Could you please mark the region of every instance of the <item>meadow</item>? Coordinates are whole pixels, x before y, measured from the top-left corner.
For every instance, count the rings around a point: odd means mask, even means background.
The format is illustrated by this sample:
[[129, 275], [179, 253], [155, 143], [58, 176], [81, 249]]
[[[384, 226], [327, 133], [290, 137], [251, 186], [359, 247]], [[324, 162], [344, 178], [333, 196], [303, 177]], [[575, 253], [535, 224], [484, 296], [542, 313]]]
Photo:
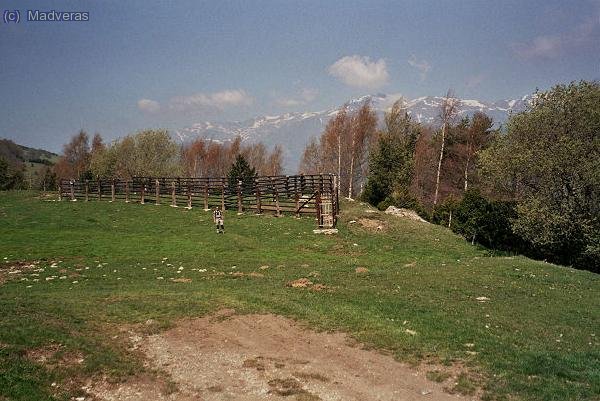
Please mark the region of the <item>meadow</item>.
[[[268, 312], [292, 318], [318, 330], [347, 332], [367, 347], [388, 351], [397, 359], [414, 365], [431, 364], [431, 380], [446, 380], [440, 366], [461, 367], [461, 373], [448, 390], [494, 400], [600, 400], [600, 275], [512, 255], [497, 254], [470, 244], [444, 227], [388, 216], [359, 202], [344, 202], [336, 235], [314, 235], [314, 218], [226, 213], [224, 236], [215, 233], [210, 212], [150, 204], [57, 201], [54, 197], [31, 192], [2, 192], [0, 196], [0, 400], [67, 400], [83, 394], [80, 385], [86, 378], [103, 376], [118, 381], [145, 370], [140, 356], [129, 351], [126, 342], [118, 335], [120, 327], [153, 321], [152, 331], [165, 330], [184, 318], [202, 316], [223, 308], [233, 308], [238, 313]], [[36, 350], [57, 348], [49, 360], [36, 359]], [[296, 289], [288, 284], [304, 277], [314, 284]], [[82, 361], [74, 365], [66, 362], [74, 356]]]

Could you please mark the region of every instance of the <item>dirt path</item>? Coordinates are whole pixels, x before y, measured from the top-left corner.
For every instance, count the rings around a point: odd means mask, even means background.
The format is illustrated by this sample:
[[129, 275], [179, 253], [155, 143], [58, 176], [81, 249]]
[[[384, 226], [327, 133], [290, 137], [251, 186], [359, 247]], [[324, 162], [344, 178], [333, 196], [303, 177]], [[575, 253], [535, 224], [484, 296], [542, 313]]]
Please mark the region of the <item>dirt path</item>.
[[223, 316], [222, 314], [183, 322], [175, 328], [149, 337], [133, 337], [134, 341], [147, 357], [150, 365], [168, 373], [176, 385], [166, 386], [148, 380], [123, 383], [119, 385], [103, 383], [89, 390], [103, 400], [129, 400], [133, 401], [164, 400], [302, 400], [306, 401], [323, 400], [468, 400], [473, 398], [445, 393], [441, 385], [425, 378], [425, 371], [418, 371], [396, 361], [391, 357], [351, 345], [351, 340], [344, 334], [319, 333], [305, 329], [289, 319], [272, 315]]

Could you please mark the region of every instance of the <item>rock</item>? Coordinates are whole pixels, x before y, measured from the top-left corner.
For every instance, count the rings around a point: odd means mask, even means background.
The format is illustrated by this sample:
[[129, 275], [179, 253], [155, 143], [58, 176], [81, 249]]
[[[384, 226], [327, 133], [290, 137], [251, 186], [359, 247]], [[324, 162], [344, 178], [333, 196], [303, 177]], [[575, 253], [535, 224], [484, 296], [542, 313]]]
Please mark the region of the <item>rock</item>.
[[423, 222], [427, 223], [427, 221], [422, 218], [414, 211], [409, 209], [401, 208], [397, 208], [394, 206], [389, 206], [385, 211], [386, 215], [387, 214], [393, 215], [398, 217], [407, 218], [411, 220]]
[[322, 234], [329, 235], [336, 234], [338, 233], [338, 229], [316, 229], [312, 231], [314, 232], [312, 233], [318, 234]]

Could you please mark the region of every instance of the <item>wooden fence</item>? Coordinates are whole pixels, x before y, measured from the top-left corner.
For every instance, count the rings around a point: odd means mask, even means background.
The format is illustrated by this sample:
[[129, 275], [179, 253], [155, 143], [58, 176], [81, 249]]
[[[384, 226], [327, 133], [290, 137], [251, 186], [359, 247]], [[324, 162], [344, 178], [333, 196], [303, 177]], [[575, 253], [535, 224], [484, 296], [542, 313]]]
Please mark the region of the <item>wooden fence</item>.
[[85, 201], [100, 200], [144, 203], [169, 204], [174, 207], [182, 206], [187, 208], [200, 207], [208, 210], [219, 205], [223, 210], [252, 211], [256, 213], [272, 212], [279, 216], [283, 213], [302, 214], [314, 214], [320, 227], [335, 227], [339, 209], [337, 176], [329, 174], [320, 175], [258, 176], [250, 183], [239, 182], [231, 187], [226, 178], [134, 177], [130, 180], [120, 179], [79, 180], [61, 180], [59, 184], [59, 200], [81, 200]]

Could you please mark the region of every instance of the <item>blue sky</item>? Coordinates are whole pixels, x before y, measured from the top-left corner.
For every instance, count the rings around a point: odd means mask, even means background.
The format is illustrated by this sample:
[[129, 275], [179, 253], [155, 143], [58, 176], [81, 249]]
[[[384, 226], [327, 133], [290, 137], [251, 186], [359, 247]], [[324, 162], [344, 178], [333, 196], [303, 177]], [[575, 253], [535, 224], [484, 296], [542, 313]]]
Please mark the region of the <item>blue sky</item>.
[[[409, 98], [427, 95], [441, 95], [451, 87], [459, 97], [491, 101], [506, 98], [514, 98], [572, 80], [600, 79], [600, 1], [392, 1], [190, 1], [168, 2], [107, 0], [94, 2], [0, 1], [0, 10], [21, 10], [20, 24], [0, 22], [0, 135], [22, 144], [56, 150], [81, 128], [91, 133], [98, 132], [110, 140], [147, 127], [180, 128], [204, 120], [226, 121], [287, 112], [320, 110], [341, 104], [353, 97], [371, 93], [401, 94]], [[27, 9], [89, 12], [89, 22], [29, 22], [23, 20]]]

